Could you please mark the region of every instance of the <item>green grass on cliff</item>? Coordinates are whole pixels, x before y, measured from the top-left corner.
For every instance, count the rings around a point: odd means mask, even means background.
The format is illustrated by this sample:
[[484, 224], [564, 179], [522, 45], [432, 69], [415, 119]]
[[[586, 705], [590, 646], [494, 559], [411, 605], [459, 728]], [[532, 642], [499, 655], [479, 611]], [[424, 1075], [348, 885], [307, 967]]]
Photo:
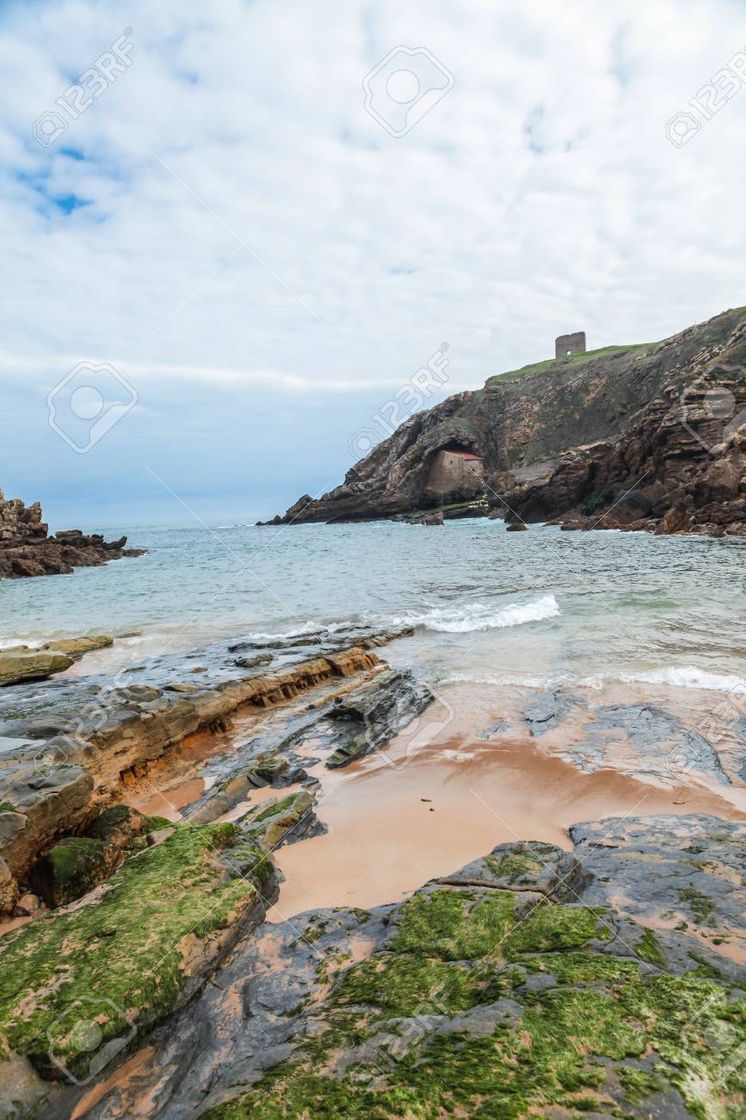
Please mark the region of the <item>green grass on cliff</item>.
[[568, 365], [581, 365], [585, 362], [614, 354], [629, 353], [649, 349], [654, 343], [626, 345], [613, 345], [557, 359], [549, 359], [524, 366], [519, 369], [492, 376], [486, 381], [486, 386], [505, 383], [553, 370], [560, 370]]

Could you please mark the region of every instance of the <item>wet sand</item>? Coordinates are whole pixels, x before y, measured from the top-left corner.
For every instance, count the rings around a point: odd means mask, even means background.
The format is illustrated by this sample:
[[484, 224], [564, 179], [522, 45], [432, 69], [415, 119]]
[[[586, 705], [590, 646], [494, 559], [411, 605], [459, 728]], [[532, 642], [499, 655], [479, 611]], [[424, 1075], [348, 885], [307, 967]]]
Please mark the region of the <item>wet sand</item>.
[[342, 905], [366, 907], [396, 901], [434, 877], [441, 877], [490, 851], [498, 843], [519, 839], [543, 841], [569, 848], [569, 825], [616, 815], [645, 816], [661, 813], [711, 813], [727, 819], [743, 819], [744, 815], [713, 791], [693, 786], [662, 789], [606, 768], [587, 775], [559, 758], [544, 754], [531, 738], [489, 743], [460, 734], [421, 750], [413, 758], [397, 758], [397, 740], [388, 746], [389, 763], [377, 754], [337, 772], [317, 770], [323, 784], [317, 815], [329, 828], [328, 834], [279, 849], [274, 856], [285, 877], [277, 904], [269, 911], [269, 920], [278, 922], [311, 908]]
[[165, 786], [161, 791], [151, 782], [144, 785], [140, 796], [128, 796], [127, 803], [132, 807], [147, 816], [160, 816], [172, 821], [180, 821], [182, 817], [181, 809], [198, 799], [204, 793], [206, 786], [204, 779], [196, 777], [182, 780]]

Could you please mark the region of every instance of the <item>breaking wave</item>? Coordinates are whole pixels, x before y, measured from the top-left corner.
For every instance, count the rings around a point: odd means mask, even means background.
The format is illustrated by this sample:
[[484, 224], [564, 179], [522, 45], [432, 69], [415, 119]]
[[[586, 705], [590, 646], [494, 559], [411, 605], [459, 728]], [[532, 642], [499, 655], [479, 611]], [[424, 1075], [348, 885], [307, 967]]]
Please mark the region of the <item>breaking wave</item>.
[[560, 616], [560, 609], [554, 594], [548, 594], [524, 604], [512, 604], [498, 609], [493, 605], [476, 603], [434, 608], [424, 613], [402, 616], [393, 620], [394, 625], [418, 626], [430, 631], [460, 633], [506, 628]]
[[722, 692], [746, 692], [746, 680], [736, 675], [720, 674], [711, 673], [693, 666], [671, 667], [631, 673], [601, 674], [589, 678], [579, 683], [594, 687], [601, 687], [608, 681], [619, 681], [633, 683], [663, 684], [673, 687], [690, 688]]

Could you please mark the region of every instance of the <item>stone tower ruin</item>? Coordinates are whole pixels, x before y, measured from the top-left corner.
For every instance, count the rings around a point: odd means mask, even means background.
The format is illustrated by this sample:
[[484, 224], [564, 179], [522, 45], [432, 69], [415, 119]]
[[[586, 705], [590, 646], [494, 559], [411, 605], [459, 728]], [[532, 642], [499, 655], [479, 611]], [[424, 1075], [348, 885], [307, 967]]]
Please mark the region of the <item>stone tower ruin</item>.
[[555, 341], [555, 358], [560, 358], [580, 353], [586, 353], [586, 336], [584, 331], [558, 336]]

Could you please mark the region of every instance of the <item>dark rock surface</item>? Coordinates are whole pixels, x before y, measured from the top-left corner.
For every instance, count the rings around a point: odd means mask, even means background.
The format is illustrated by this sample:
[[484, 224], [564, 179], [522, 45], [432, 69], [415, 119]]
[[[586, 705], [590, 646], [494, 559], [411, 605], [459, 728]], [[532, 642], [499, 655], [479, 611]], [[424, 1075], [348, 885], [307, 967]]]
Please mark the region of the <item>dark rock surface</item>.
[[51, 574], [68, 574], [78, 567], [96, 566], [124, 556], [133, 557], [143, 555], [143, 549], [126, 549], [126, 537], [107, 543], [101, 534], [85, 534], [78, 530], [59, 531], [53, 536], [49, 536], [47, 524], [43, 522], [41, 506], [37, 501], [28, 507], [19, 499], [7, 500], [0, 489], [0, 579], [30, 577]]
[[[121, 668], [116, 674], [78, 677], [11, 686], [0, 690], [0, 801], [13, 811], [0, 813], [0, 855], [16, 878], [23, 879], [33, 863], [66, 833], [81, 834], [90, 820], [132, 781], [146, 775], [150, 766], [161, 764], [189, 735], [225, 733], [238, 709], [262, 711], [286, 703], [291, 711], [262, 735], [239, 738], [233, 753], [217, 753], [203, 771], [216, 785], [193, 808], [202, 821], [213, 820], [242, 800], [249, 788], [262, 784], [280, 785], [303, 779], [303, 759], [293, 757], [292, 745], [313, 730], [329, 755], [338, 748], [349, 760], [364, 749], [354, 743], [365, 726], [359, 705], [378, 706], [387, 736], [415, 714], [414, 702], [427, 703], [408, 673], [387, 674], [374, 650], [409, 630], [385, 632], [360, 627], [281, 640], [271, 650], [266, 642], [220, 642], [194, 653], [171, 653]], [[364, 689], [356, 702], [359, 718], [343, 719], [344, 708], [334, 708], [335, 689], [350, 678], [371, 673], [372, 701], [366, 701]], [[318, 698], [311, 712], [293, 710], [292, 701], [325, 682], [333, 695]], [[276, 770], [278, 752], [282, 752], [283, 773]], [[370, 749], [385, 741], [379, 736]]]
[[683, 727], [679, 719], [667, 712], [651, 705], [612, 705], [597, 707], [593, 724], [588, 729], [582, 742], [574, 746], [573, 759], [589, 771], [607, 764], [607, 754], [610, 740], [622, 736], [637, 755], [639, 772], [646, 770], [659, 778], [680, 779], [690, 771], [695, 770], [717, 784], [728, 785], [728, 779], [722, 769], [718, 755], [712, 744], [702, 735], [692, 729]]
[[[459, 1115], [517, 1118], [533, 1115], [574, 1118], [582, 1116], [705, 1120], [743, 1116], [746, 1042], [745, 961], [732, 959], [744, 939], [746, 827], [697, 816], [652, 819], [612, 819], [573, 828], [574, 852], [528, 843], [498, 845], [490, 855], [422, 888], [406, 902], [366, 910], [317, 910], [260, 931], [237, 945], [197, 1000], [155, 1031], [129, 1069], [91, 1102], [89, 1120], [112, 1120], [139, 1115], [144, 1100], [157, 1120], [231, 1120], [332, 1115], [346, 1118]], [[665, 907], [688, 913], [685, 929], [659, 928]], [[691, 858], [709, 865], [702, 880], [693, 886]], [[706, 912], [690, 902], [696, 888], [712, 905]]]
[[274, 523], [354, 521], [414, 513], [434, 504], [425, 500], [429, 469], [439, 450], [454, 446], [479, 454], [484, 463], [486, 503], [465, 516], [489, 515], [489, 507], [506, 512], [513, 526], [532, 521], [560, 520], [566, 528], [654, 529], [662, 533], [692, 532], [739, 533], [746, 531], [746, 426], [746, 309], [733, 309], [656, 344], [618, 347], [561, 358], [488, 379], [484, 389], [460, 393], [408, 420], [347, 473], [344, 483], [315, 501], [306, 495]]
[[578, 702], [574, 698], [558, 691], [554, 691], [539, 695], [524, 708], [523, 714], [529, 727], [530, 733], [534, 736], [540, 735], [558, 725]]

